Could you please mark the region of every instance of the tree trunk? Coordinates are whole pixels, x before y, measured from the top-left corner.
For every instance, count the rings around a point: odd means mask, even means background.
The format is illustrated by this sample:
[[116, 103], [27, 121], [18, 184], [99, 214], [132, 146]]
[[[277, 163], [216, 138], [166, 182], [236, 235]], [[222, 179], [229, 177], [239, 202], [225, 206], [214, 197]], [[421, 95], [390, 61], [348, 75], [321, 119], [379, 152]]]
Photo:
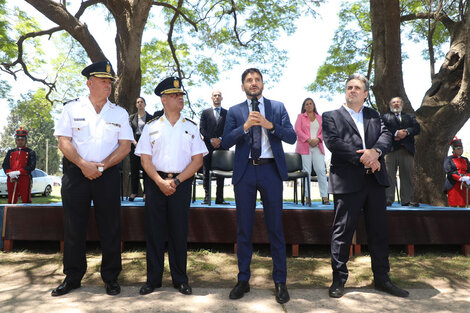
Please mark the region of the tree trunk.
[[134, 1], [132, 5], [128, 1], [120, 0], [108, 0], [106, 6], [113, 15], [116, 23], [117, 30], [117, 34], [115, 39], [117, 52], [117, 66], [118, 72], [116, 73], [118, 77], [114, 85], [114, 99], [115, 103], [125, 108], [131, 114], [136, 111], [135, 104], [136, 98], [140, 95], [141, 83], [141, 67], [140, 58], [143, 33], [153, 1], [147, 0]]
[[402, 98], [404, 103], [404, 111], [409, 112], [413, 111], [405, 91], [404, 87], [402, 67], [401, 42], [400, 33], [400, 9], [398, 0], [370, 0], [370, 6], [371, 24], [372, 28], [374, 59], [375, 67], [375, 76], [374, 83], [372, 87], [378, 108], [381, 114], [389, 112], [389, 101], [394, 97], [398, 96]]
[[469, 79], [470, 65], [469, 55], [470, 45], [469, 13], [467, 9], [467, 23], [459, 22], [455, 24], [451, 36], [451, 47], [439, 72], [434, 78], [430, 89], [426, 93], [421, 106], [416, 112], [417, 119], [421, 126], [421, 133], [416, 139], [415, 172], [415, 197], [418, 201], [435, 205], [447, 205], [446, 197], [442, 190], [445, 179], [445, 174], [443, 170], [443, 160], [448, 155], [449, 142], [467, 121], [470, 115], [470, 101], [469, 97], [470, 89]]
[[[416, 141], [415, 167], [414, 180], [415, 200], [424, 203], [435, 205], [446, 205], [446, 197], [443, 193], [443, 187], [445, 176], [443, 169], [443, 161], [448, 151], [450, 141], [470, 117], [470, 103], [469, 99], [470, 87], [470, 58], [464, 58], [469, 55], [470, 43], [470, 26], [462, 22], [456, 22], [448, 28], [451, 33], [451, 45], [445, 61], [438, 74], [434, 77], [431, 88], [427, 92], [420, 107], [416, 112], [416, 117], [421, 127], [421, 133], [415, 137]], [[401, 96], [405, 105], [404, 110], [409, 112], [413, 110], [405, 93], [403, 81], [401, 54], [399, 6], [398, 0], [370, 0], [375, 68], [375, 81], [373, 89], [379, 109], [382, 113], [388, 111], [388, 102], [392, 97]], [[467, 9], [467, 17], [463, 21], [470, 21], [470, 10]]]

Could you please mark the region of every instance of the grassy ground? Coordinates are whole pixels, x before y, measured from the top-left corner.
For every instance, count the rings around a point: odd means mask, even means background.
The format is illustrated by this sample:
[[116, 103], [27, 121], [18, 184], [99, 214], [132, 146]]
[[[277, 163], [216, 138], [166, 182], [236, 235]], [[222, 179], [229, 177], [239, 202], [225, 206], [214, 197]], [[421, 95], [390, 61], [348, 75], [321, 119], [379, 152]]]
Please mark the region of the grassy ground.
[[[458, 248], [450, 246], [435, 248], [423, 247], [421, 253], [415, 257], [409, 257], [399, 250], [393, 250], [390, 258], [392, 279], [400, 285], [409, 288], [421, 288], [432, 287], [432, 280], [446, 280], [450, 285], [462, 288], [470, 288], [470, 258], [459, 255]], [[62, 267], [62, 254], [57, 253], [58, 243], [41, 244], [27, 242], [17, 246], [13, 252], [0, 253], [0, 274], [2, 281], [24, 279], [34, 284], [56, 284], [63, 280]], [[207, 287], [232, 287], [236, 280], [237, 266], [236, 256], [230, 251], [232, 247], [228, 245], [208, 246], [204, 247], [193, 245], [188, 253], [188, 272], [192, 286]], [[331, 270], [328, 246], [301, 246], [301, 257], [288, 257], [288, 285], [299, 288], [328, 287], [331, 282]], [[122, 256], [123, 270], [120, 276], [120, 282], [125, 285], [139, 285], [145, 282], [146, 268], [145, 245], [128, 246]], [[267, 245], [256, 246], [251, 268], [252, 274], [251, 285], [258, 288], [272, 288], [271, 274], [272, 264]], [[349, 287], [361, 287], [370, 285], [373, 279], [370, 267], [370, 257], [366, 254], [352, 258], [348, 264], [350, 270]], [[91, 285], [102, 285], [99, 272], [101, 253], [96, 245], [91, 244], [88, 253], [88, 270], [82, 282]], [[165, 259], [164, 285], [171, 285], [167, 258]]]
[[[61, 201], [60, 188], [60, 186], [53, 186], [52, 189], [51, 195], [48, 197], [46, 197], [42, 195], [33, 195], [32, 198], [32, 203], [37, 204], [43, 204], [59, 202]], [[0, 205], [5, 204], [7, 204], [7, 197], [1, 197], [0, 200]], [[20, 202], [21, 204], [21, 199]]]

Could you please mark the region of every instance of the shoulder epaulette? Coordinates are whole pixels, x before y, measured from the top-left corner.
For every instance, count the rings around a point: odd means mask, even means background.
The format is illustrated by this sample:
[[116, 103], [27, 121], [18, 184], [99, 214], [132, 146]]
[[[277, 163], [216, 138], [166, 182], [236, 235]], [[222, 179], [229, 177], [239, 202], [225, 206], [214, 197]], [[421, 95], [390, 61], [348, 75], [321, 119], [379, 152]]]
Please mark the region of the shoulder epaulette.
[[197, 126], [197, 124], [193, 121], [185, 117], [183, 121], [185, 120], [190, 122]]
[[157, 120], [162, 116], [156, 116], [152, 118], [145, 123], [148, 124], [149, 124], [156, 120]]
[[79, 100], [79, 98], [75, 98], [75, 99], [67, 101], [63, 103], [64, 106], [69, 103], [74, 102]]

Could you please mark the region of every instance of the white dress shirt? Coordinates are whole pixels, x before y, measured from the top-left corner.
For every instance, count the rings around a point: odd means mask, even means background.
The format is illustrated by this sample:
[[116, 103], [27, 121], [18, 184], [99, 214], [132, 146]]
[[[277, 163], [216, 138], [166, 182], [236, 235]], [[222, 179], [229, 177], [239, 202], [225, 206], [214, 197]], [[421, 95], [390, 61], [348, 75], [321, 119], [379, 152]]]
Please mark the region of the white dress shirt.
[[351, 116], [360, 134], [362, 141], [363, 149], [366, 149], [365, 140], [364, 126], [363, 115], [363, 107], [364, 109], [363, 105], [358, 113], [348, 107], [346, 104], [342, 104]]

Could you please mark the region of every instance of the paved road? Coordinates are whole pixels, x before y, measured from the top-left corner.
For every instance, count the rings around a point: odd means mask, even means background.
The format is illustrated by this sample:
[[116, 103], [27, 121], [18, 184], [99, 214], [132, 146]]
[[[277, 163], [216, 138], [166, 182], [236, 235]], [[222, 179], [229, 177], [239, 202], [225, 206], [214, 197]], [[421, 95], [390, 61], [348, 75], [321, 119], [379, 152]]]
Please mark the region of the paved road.
[[60, 297], [50, 297], [51, 285], [40, 285], [10, 284], [0, 283], [0, 312], [16, 313], [35, 312], [45, 312], [50, 313], [61, 312], [91, 312], [95, 313], [108, 312], [193, 312], [201, 313], [212, 312], [221, 312], [225, 313], [238, 312], [248, 313], [257, 312], [269, 313], [286, 312], [302, 313], [307, 312], [394, 312], [470, 312], [470, 290], [463, 288], [455, 289], [442, 284], [438, 288], [416, 289], [410, 289], [411, 297], [404, 299], [389, 296], [369, 288], [346, 288], [347, 294], [342, 299], [332, 299], [328, 297], [326, 289], [290, 289], [291, 301], [284, 305], [280, 305], [275, 301], [273, 290], [263, 289], [253, 289], [243, 298], [239, 300], [228, 300], [230, 289], [224, 288], [217, 289], [211, 288], [194, 288], [194, 294], [190, 296], [181, 295], [174, 288], [162, 288], [151, 294], [144, 296], [138, 295], [139, 286], [122, 286], [122, 293], [117, 296], [107, 296], [102, 286], [83, 286], [67, 295]]

